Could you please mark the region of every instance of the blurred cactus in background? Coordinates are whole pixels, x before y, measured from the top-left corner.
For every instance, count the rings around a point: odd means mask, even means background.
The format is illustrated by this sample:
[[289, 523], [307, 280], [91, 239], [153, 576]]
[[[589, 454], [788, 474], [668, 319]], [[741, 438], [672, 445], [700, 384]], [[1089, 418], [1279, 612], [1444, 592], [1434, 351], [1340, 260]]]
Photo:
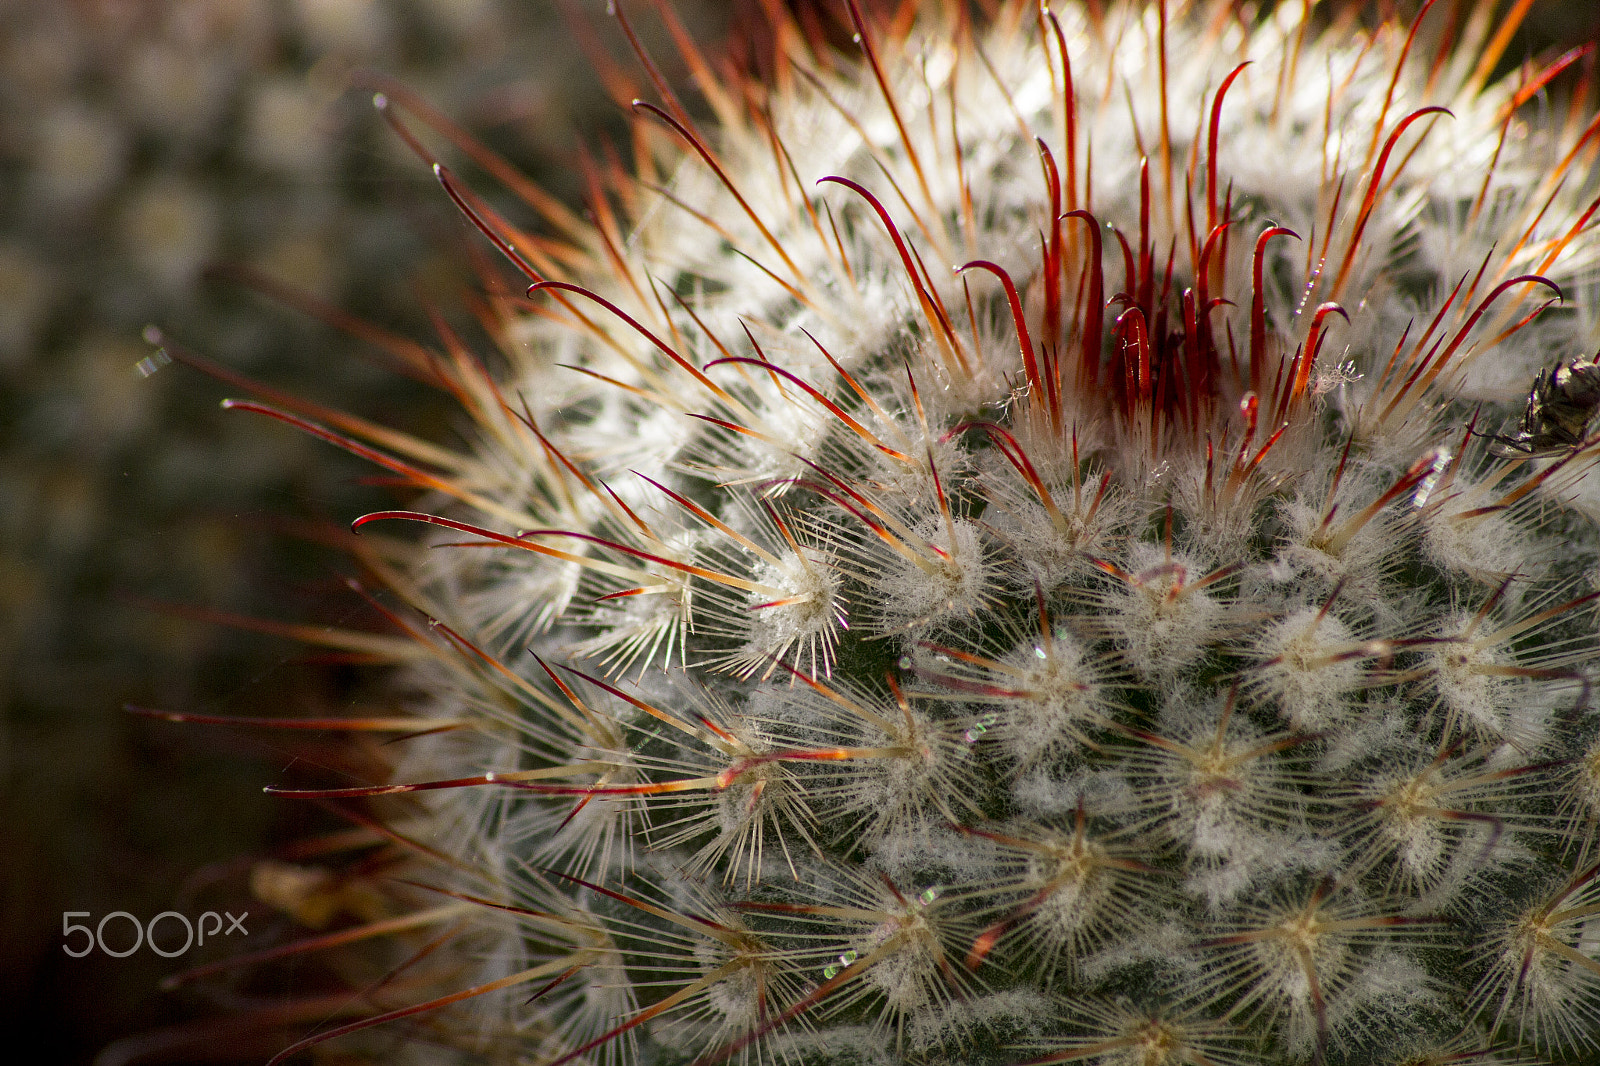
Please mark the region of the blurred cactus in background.
[[[489, 204], [428, 145], [463, 138], [410, 94], [379, 96], [382, 113], [506, 262], [478, 302], [492, 357], [443, 332], [435, 352], [394, 348], [471, 417], [448, 445], [273, 395], [234, 403], [357, 453], [421, 492], [418, 503], [360, 517], [354, 552], [396, 595], [387, 635], [329, 630], [317, 639], [399, 662], [407, 718], [352, 713], [344, 728], [406, 736], [384, 781], [325, 774], [278, 790], [385, 816], [384, 853], [411, 863], [341, 940], [404, 933], [366, 965], [357, 1017], [295, 1047], [361, 1032], [508, 1062], [569, 1063], [1506, 1063], [1594, 1061], [1600, 1030], [1600, 710], [1590, 698], [1600, 577], [1595, 291], [1593, 54], [1581, 50], [1496, 72], [1526, 6], [1427, 4], [1408, 21], [1366, 21], [1356, 5], [1194, 3], [904, 4], [880, 12], [851, 2], [766, 11], [769, 50], [709, 59], [657, 4], [699, 102], [688, 104], [640, 46], [637, 76], [604, 70], [614, 97], [634, 96], [633, 161], [590, 168], [586, 218], [529, 191], [518, 220]], [[396, 537], [405, 522], [435, 534], [418, 547]]]
[[140, 332], [158, 322], [216, 361], [330, 402], [372, 402], [414, 427], [441, 417], [423, 389], [374, 363], [371, 349], [230, 279], [209, 277], [211, 266], [246, 267], [297, 291], [395, 328], [426, 329], [418, 295], [451, 301], [466, 271], [446, 238], [454, 211], [369, 117], [366, 93], [348, 91], [357, 71], [376, 68], [418, 86], [563, 195], [577, 196], [562, 162], [593, 132], [602, 96], [581, 53], [547, 54], [540, 40], [566, 25], [553, 5], [493, 0], [0, 0], [0, 479], [0, 778], [8, 872], [0, 884], [5, 1029], [47, 1028], [62, 1061], [84, 1061], [109, 1038], [193, 1011], [193, 1004], [155, 990], [173, 964], [145, 951], [123, 960], [70, 959], [61, 952], [61, 911], [153, 913], [193, 904], [192, 892], [220, 872], [195, 868], [306, 830], [317, 811], [237, 798], [265, 780], [256, 737], [153, 726], [123, 714], [123, 702], [238, 712], [341, 697], [342, 669], [286, 669], [292, 646], [151, 610], [135, 598], [305, 621], [323, 617], [329, 562], [273, 533], [269, 520], [324, 520], [381, 499], [356, 482], [365, 471], [291, 435], [267, 436], [216, 409], [221, 387], [162, 364]]

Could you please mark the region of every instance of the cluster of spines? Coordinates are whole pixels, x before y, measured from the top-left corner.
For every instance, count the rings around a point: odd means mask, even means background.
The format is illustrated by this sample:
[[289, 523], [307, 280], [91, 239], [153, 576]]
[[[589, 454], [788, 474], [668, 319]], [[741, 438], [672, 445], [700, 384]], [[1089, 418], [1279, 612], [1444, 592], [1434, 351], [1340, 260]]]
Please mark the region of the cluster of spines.
[[[893, 137], [878, 145], [850, 118], [911, 221], [903, 226], [866, 181], [835, 174], [807, 191], [767, 104], [740, 119], [691, 45], [684, 54], [723, 122], [726, 144], [704, 136], [645, 57], [665, 106], [638, 104], [720, 182], [725, 216], [664, 197], [731, 245], [773, 294], [735, 346], [711, 325], [740, 307], [697, 262], [664, 283], [634, 265], [603, 191], [586, 252], [614, 275], [563, 281], [569, 250], [522, 233], [434, 161], [434, 171], [463, 213], [532, 282], [527, 310], [578, 331], [573, 370], [593, 385], [534, 403], [529, 380], [491, 378], [448, 333], [445, 358], [412, 354], [475, 414], [479, 451], [459, 457], [345, 415], [242, 403], [353, 449], [466, 511], [381, 511], [358, 521], [417, 520], [518, 560], [445, 567], [469, 609], [396, 577], [436, 622], [431, 634], [400, 622], [448, 670], [434, 703], [504, 743], [471, 775], [293, 793], [342, 800], [438, 790], [502, 792], [515, 846], [480, 844], [484, 883], [440, 889], [520, 916], [531, 967], [433, 1002], [432, 1007], [521, 984], [562, 1005], [530, 1023], [554, 1063], [641, 1054], [642, 1043], [704, 1062], [818, 1056], [830, 1027], [904, 1055], [991, 1054], [999, 1033], [1043, 1062], [1110, 1061], [1132, 1048], [1158, 1063], [1378, 1056], [1387, 1033], [1458, 1035], [1446, 1017], [1470, 1003], [1469, 1032], [1417, 1058], [1484, 1055], [1474, 1036], [1565, 1053], [1585, 1045], [1596, 967], [1581, 930], [1592, 872], [1553, 888], [1516, 918], [1515, 865], [1554, 858], [1582, 869], [1594, 818], [1586, 740], [1590, 600], [1461, 548], [1462, 530], [1485, 524], [1537, 547], [1536, 501], [1580, 470], [1587, 448], [1529, 477], [1437, 421], [1474, 357], [1516, 337], [1541, 309], [1524, 306], [1561, 255], [1584, 220], [1475, 265], [1418, 331], [1373, 354], [1337, 428], [1316, 393], [1335, 302], [1384, 271], [1383, 212], [1439, 106], [1388, 119], [1417, 31], [1404, 37], [1360, 168], [1325, 161], [1298, 303], [1283, 290], [1285, 227], [1263, 224], [1247, 249], [1228, 244], [1259, 212], [1217, 177], [1224, 98], [1248, 68], [1232, 65], [1182, 148], [1169, 126], [1166, 5], [1147, 33], [1131, 8], [1087, 20], [1106, 48], [1108, 18], [1157, 53], [1161, 104], [1156, 159], [1139, 158], [1136, 196], [1095, 208], [1068, 38], [1056, 13], [1040, 13], [1040, 50], [1062, 118], [1065, 167], [1037, 140], [1047, 206], [1034, 264], [980, 258], [991, 235], [949, 110], [955, 196], [934, 193], [941, 127], [914, 133], [866, 18], [847, 3]], [[865, 350], [826, 301], [884, 291], [899, 273], [898, 342]], [[781, 241], [719, 153], [767, 147], [791, 215]], [[1137, 237], [1115, 230], [1124, 283], [1107, 284], [1100, 213], [1134, 210]], [[1482, 931], [1466, 989], [1443, 980], [1460, 929]], [[1498, 37], [1455, 95], [1475, 107]], [[379, 106], [406, 142], [433, 159], [395, 112], [393, 91]], [[611, 191], [630, 202], [646, 183], [614, 175]], [[795, 63], [797, 73], [831, 101], [824, 75]], [[1546, 71], [1506, 99], [1508, 121]], [[1304, 32], [1294, 34], [1281, 76], [1299, 64]], [[1040, 1024], [1041, 1004], [1065, 999], [1063, 1018]], [[951, 281], [930, 261], [960, 249]], [[595, 664], [554, 661], [563, 643]], [[802, 270], [799, 246], [827, 270]], [[431, 128], [441, 117], [403, 100]]]

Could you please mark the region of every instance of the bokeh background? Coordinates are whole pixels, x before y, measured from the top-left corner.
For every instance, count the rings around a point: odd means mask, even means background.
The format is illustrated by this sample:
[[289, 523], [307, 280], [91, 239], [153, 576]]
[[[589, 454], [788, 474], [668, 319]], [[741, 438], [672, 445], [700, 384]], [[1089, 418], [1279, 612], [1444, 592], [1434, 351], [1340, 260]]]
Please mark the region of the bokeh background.
[[[276, 1037], [223, 1036], [203, 1020], [242, 1004], [159, 989], [163, 976], [241, 946], [222, 942], [169, 961], [145, 948], [126, 958], [69, 958], [62, 949], [63, 912], [154, 914], [251, 909], [251, 934], [269, 938], [279, 917], [249, 893], [251, 868], [334, 824], [318, 807], [264, 797], [260, 789], [314, 747], [266, 731], [155, 722], [124, 713], [123, 704], [220, 715], [274, 714], [291, 705], [336, 714], [361, 691], [358, 671], [309, 656], [299, 645], [183, 611], [186, 607], [280, 621], [362, 625], [362, 606], [342, 588], [351, 565], [301, 532], [393, 502], [361, 463], [288, 429], [217, 407], [233, 390], [181, 364], [163, 364], [140, 333], [154, 323], [195, 352], [273, 385], [437, 438], [451, 433], [450, 412], [435, 392], [396, 373], [380, 351], [215, 269], [248, 267], [399, 333], [426, 339], [429, 300], [469, 332], [458, 294], [472, 284], [464, 229], [428, 172], [396, 143], [351, 80], [363, 69], [390, 73], [469, 127], [559, 196], [578, 202], [579, 147], [621, 133], [624, 118], [593, 77], [573, 17], [621, 59], [626, 53], [599, 0], [93, 0], [0, 0], [0, 701], [0, 1032], [52, 1050], [52, 1061], [85, 1064], [110, 1045], [108, 1061], [264, 1060]], [[1600, 36], [1600, 7], [1591, 0], [1540, 0], [1507, 61]], [[676, 11], [707, 41], [724, 31], [732, 0], [673, 0]], [[629, 5], [649, 38], [657, 24], [639, 0]]]
[[[316, 806], [269, 799], [260, 790], [315, 740], [265, 731], [175, 724], [130, 716], [123, 705], [228, 715], [274, 714], [289, 706], [339, 713], [356, 688], [350, 667], [311, 659], [299, 645], [170, 609], [195, 608], [279, 621], [364, 624], [341, 582], [353, 566], [298, 531], [319, 522], [341, 522], [395, 498], [363, 482], [374, 471], [301, 433], [217, 406], [237, 390], [157, 355], [140, 334], [155, 323], [192, 351], [275, 386], [439, 437], [450, 434], [449, 414], [436, 392], [396, 374], [381, 351], [214, 270], [245, 266], [396, 332], [426, 339], [425, 301], [470, 332], [459, 293], [472, 284], [464, 229], [429, 172], [397, 142], [350, 80], [362, 69], [390, 73], [469, 127], [570, 203], [578, 201], [578, 147], [622, 129], [622, 116], [597, 85], [569, 17], [596, 27], [603, 46], [624, 55], [600, 1], [453, 0], [0, 0], [0, 700], [0, 1032], [50, 1050], [53, 1062], [88, 1062], [113, 1040], [153, 1031], [155, 1039], [118, 1045], [114, 1054], [263, 1061], [264, 1049], [214, 1030], [161, 1030], [241, 1005], [159, 990], [164, 975], [246, 946], [237, 940], [166, 961], [146, 947], [125, 958], [69, 958], [62, 949], [62, 912], [155, 914], [251, 909], [251, 934], [270, 938], [276, 917], [248, 892], [251, 866], [332, 824]], [[689, 4], [685, 18], [715, 33], [715, 4]], [[133, 933], [120, 919], [106, 928], [125, 944]]]

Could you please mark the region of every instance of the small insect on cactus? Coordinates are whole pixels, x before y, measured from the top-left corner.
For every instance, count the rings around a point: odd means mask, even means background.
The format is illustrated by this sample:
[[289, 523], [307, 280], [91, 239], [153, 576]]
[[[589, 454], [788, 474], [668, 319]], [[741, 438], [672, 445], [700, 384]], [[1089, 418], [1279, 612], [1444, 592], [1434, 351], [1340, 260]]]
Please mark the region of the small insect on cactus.
[[[593, 168], [588, 223], [507, 177], [541, 218], [527, 233], [436, 162], [444, 193], [531, 284], [527, 296], [497, 280], [481, 305], [504, 366], [492, 374], [448, 332], [439, 354], [411, 356], [471, 414], [463, 447], [435, 445], [328, 412], [242, 403], [358, 451], [427, 493], [419, 504], [359, 518], [360, 553], [432, 626], [403, 617], [413, 736], [390, 782], [283, 791], [346, 801], [407, 793], [389, 831], [417, 854], [418, 910], [382, 918], [370, 932], [417, 931], [454, 984], [428, 992], [403, 968], [388, 1008], [307, 1042], [406, 1017], [425, 1046], [532, 1063], [1062, 1063], [1129, 1064], [1595, 1062], [1600, 1040], [1600, 714], [1588, 696], [1596, 643], [1595, 414], [1592, 57], [1583, 50], [1491, 79], [1527, 4], [1423, 5], [1409, 23], [1370, 23], [1356, 4], [1184, 2], [904, 3], [886, 20], [844, 0], [804, 19], [770, 8], [762, 63], [713, 63], [658, 2], [700, 102], [685, 106], [632, 33], [650, 98], [634, 102], [633, 167]], [[431, 162], [420, 125], [505, 168], [419, 101], [393, 91], [377, 103], [399, 135]], [[435, 535], [420, 549], [387, 538], [405, 522]]]

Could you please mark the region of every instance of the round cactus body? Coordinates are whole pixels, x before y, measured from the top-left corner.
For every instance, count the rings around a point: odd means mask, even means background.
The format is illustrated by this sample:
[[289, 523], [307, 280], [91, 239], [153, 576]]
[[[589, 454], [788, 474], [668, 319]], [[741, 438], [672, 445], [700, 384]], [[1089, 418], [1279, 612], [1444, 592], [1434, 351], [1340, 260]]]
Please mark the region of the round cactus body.
[[[490, 293], [502, 365], [492, 372], [452, 342], [428, 366], [472, 416], [456, 450], [350, 423], [338, 428], [429, 496], [359, 520], [366, 555], [435, 626], [416, 629], [407, 680], [421, 729], [389, 784], [316, 794], [416, 793], [396, 826], [438, 858], [429, 921], [470, 922], [433, 1025], [467, 1052], [541, 1064], [818, 1063], [1365, 1064], [1591, 1062], [1600, 1042], [1600, 712], [1590, 698], [1600, 540], [1592, 465], [1594, 129], [1563, 60], [1490, 79], [1507, 43], [1490, 6], [1366, 26], [1348, 6], [1284, 3], [1267, 13], [1223, 2], [914, 5], [879, 21], [848, 0], [831, 36], [823, 19], [779, 20], [761, 75], [730, 74], [680, 39], [699, 101], [686, 106], [660, 80], [637, 114], [634, 166], [596, 170], [589, 223], [550, 205], [527, 236], [441, 165], [443, 188], [532, 287]], [[402, 132], [431, 116], [380, 100]], [[411, 549], [390, 540], [405, 521], [433, 537]]]

